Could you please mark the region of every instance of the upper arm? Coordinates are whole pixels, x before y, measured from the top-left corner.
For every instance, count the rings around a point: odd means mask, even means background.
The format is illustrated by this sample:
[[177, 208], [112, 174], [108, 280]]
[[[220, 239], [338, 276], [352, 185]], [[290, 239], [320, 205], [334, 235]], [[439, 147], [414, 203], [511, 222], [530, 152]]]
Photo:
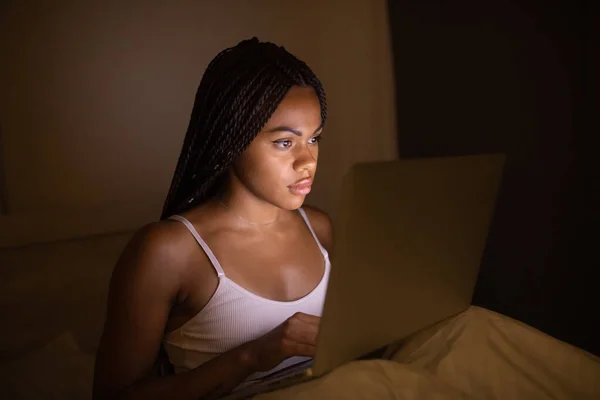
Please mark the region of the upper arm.
[[328, 252], [332, 251], [334, 237], [333, 230], [333, 225], [331, 220], [327, 213], [313, 206], [304, 205], [303, 208], [304, 209], [316, 235], [322, 245]]
[[149, 375], [152, 370], [159, 351], [169, 313], [180, 287], [179, 261], [175, 246], [169, 243], [162, 228], [155, 225], [144, 228], [134, 236], [123, 252], [113, 272], [110, 283], [106, 319], [96, 358], [94, 385], [94, 396], [110, 396], [122, 390], [138, 380]]

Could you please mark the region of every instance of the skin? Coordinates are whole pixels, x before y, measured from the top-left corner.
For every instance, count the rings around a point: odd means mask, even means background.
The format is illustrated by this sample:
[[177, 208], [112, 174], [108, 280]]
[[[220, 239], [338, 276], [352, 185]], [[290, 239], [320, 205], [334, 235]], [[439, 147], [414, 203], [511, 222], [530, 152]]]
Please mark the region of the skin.
[[[189, 399], [208, 398], [228, 392], [246, 377], [256, 371], [268, 371], [290, 356], [314, 356], [320, 318], [298, 313], [264, 336], [231, 350], [188, 372], [161, 378], [155, 377], [152, 373], [164, 334], [180, 327], [201, 311], [217, 288], [218, 279], [210, 261], [183, 224], [175, 221], [161, 221], [146, 226], [135, 235], [124, 251], [113, 273], [110, 287], [106, 322], [97, 355], [94, 385], [94, 399]], [[315, 177], [318, 157], [318, 136], [321, 131], [320, 105], [312, 88], [293, 87], [262, 130], [244, 153], [238, 158], [229, 172], [229, 183], [222, 200], [229, 209], [214, 200], [183, 214], [193, 224], [220, 262], [228, 278], [261, 297], [279, 301], [292, 301], [307, 295], [318, 285], [324, 273], [323, 257], [309, 230], [296, 209], [303, 205], [305, 196], [294, 191], [294, 185], [298, 180]], [[327, 215], [316, 208], [303, 206], [322, 245], [330, 252], [333, 241], [331, 221]]]

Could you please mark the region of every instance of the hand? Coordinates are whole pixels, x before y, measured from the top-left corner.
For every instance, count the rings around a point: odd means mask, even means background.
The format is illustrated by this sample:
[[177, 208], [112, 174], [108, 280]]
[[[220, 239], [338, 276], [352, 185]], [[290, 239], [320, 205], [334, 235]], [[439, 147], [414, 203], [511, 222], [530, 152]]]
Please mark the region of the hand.
[[298, 312], [274, 329], [261, 337], [249, 343], [253, 361], [257, 370], [262, 372], [270, 370], [288, 358], [294, 356], [314, 357], [316, 350], [316, 344], [320, 321], [320, 317]]

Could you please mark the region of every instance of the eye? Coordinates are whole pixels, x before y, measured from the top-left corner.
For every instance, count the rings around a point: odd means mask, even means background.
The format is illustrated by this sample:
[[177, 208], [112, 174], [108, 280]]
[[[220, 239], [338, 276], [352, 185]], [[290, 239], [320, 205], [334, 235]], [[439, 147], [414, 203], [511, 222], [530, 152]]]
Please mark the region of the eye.
[[317, 136], [312, 137], [309, 141], [310, 144], [316, 144], [322, 140], [321, 135], [317, 135]]
[[290, 140], [279, 140], [274, 142], [274, 144], [278, 147], [284, 149], [291, 147], [292, 143], [292, 141]]

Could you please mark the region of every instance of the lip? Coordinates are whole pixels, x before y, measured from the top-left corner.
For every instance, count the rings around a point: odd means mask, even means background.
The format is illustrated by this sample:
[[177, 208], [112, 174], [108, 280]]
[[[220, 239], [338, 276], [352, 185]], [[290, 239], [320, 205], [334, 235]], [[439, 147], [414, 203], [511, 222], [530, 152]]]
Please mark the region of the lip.
[[289, 186], [288, 187], [293, 194], [300, 195], [306, 195], [310, 193], [313, 180], [312, 178], [304, 178]]
[[309, 177], [310, 178], [304, 178], [289, 186], [290, 187], [298, 186], [303, 185], [312, 185], [313, 179]]

